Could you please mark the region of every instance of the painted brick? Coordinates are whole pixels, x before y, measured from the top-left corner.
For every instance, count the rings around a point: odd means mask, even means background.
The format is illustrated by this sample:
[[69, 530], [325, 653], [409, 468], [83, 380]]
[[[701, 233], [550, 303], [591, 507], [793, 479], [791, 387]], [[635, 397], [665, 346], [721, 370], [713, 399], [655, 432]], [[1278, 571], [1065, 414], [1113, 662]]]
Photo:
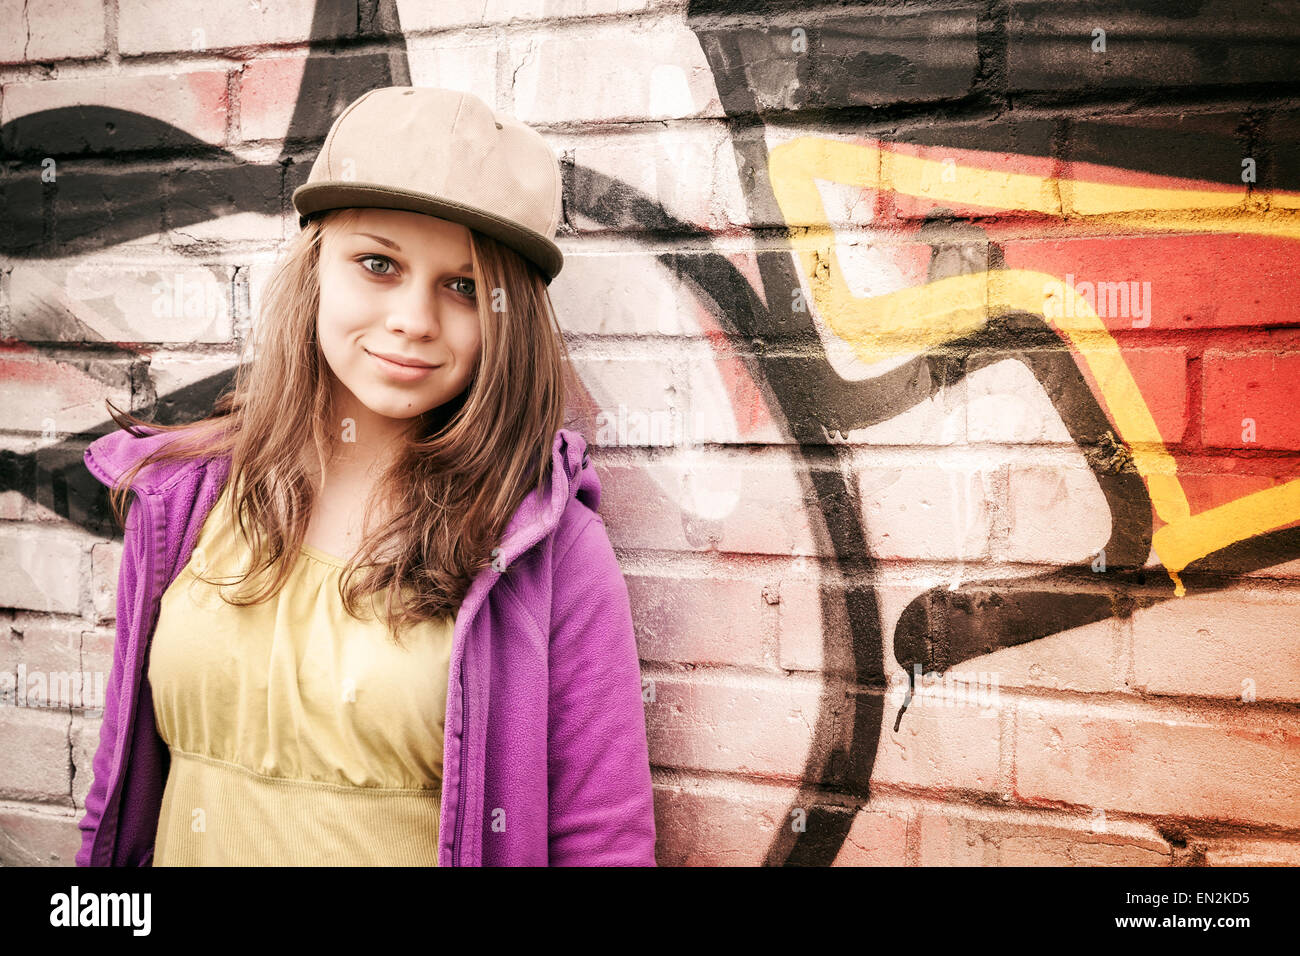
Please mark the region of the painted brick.
[[779, 643], [780, 665], [785, 670], [826, 673], [834, 670], [836, 674], [846, 676], [856, 671], [851, 660], [836, 660], [835, 656], [826, 654], [826, 646], [840, 646], [851, 633], [847, 616], [844, 612], [844, 590], [828, 588], [824, 600], [822, 585], [815, 569], [807, 559], [796, 559], [780, 572], [779, 582], [772, 587], [772, 594], [777, 602], [777, 638]]
[[[1101, 430], [1090, 427], [1076, 397], [1061, 386], [1060, 379], [1086, 373], [1106, 354], [1091, 348], [1069, 355], [1039, 351], [998, 361], [995, 355], [982, 355], [977, 369], [965, 379], [970, 403], [968, 414], [968, 440], [975, 442], [1028, 443], [1069, 443], [1073, 441], [1064, 419], [1074, 419], [1082, 441], [1095, 441]], [[1187, 422], [1187, 350], [1180, 348], [1138, 348], [1122, 350], [1122, 357], [1140, 391], [1162, 439], [1168, 445], [1183, 440]], [[1105, 395], [1100, 395], [1091, 382], [1087, 388], [1103, 410], [1109, 407]], [[1044, 374], [1054, 387], [1050, 396], [1038, 376]]]
[[0, 520], [11, 522], [30, 520], [41, 520], [38, 516], [44, 508], [32, 500], [37, 493], [37, 474], [33, 455], [37, 453], [42, 442], [38, 439], [26, 441], [11, 439], [0, 444], [0, 454], [9, 457], [11, 461], [23, 463], [10, 465], [10, 487], [0, 493]]
[[1259, 569], [1254, 569], [1242, 574], [1243, 579], [1283, 579], [1300, 579], [1300, 559], [1288, 561], [1285, 560], [1286, 546], [1280, 546], [1274, 550], [1275, 561]]
[[[675, 221], [707, 231], [719, 231], [751, 221], [735, 164], [717, 161], [732, 149], [725, 126], [703, 122], [689, 127], [583, 138], [572, 145], [573, 173], [571, 186], [577, 210], [624, 206], [623, 194], [629, 202], [653, 200], [656, 211], [662, 207], [660, 222], [640, 220], [640, 228], [671, 228]], [[624, 224], [617, 219], [594, 218], [578, 213], [573, 224], [593, 233], [603, 227], [621, 228]]]
[[[683, 456], [672, 462], [650, 462], [638, 465], [608, 462], [603, 493], [609, 497], [609, 529], [616, 546], [679, 550], [715, 549], [726, 552], [793, 555], [832, 554], [830, 543], [815, 544], [794, 471], [771, 463], [751, 464], [702, 452]], [[872, 554], [883, 559], [953, 560], [974, 558], [988, 551], [990, 474], [933, 467], [910, 466], [894, 468], [862, 468], [855, 475], [863, 496], [858, 515], [831, 515], [833, 521], [853, 520], [858, 534], [864, 533]]]
[[[1063, 5], [1043, 0], [1013, 0], [1007, 31], [1008, 84], [1012, 90], [1102, 88], [1151, 88], [1279, 82], [1294, 74], [1289, 70], [1296, 31], [1288, 3], [1272, 0], [1245, 17], [1233, 0], [1212, 0], [1174, 19], [1157, 6], [1137, 12], [1119, 11], [1107, 4], [1085, 3]], [[1106, 52], [1092, 52], [1094, 28], [1106, 30]], [[1279, 18], [1279, 30], [1256, 30], [1257, 18]], [[1210, 50], [1203, 40], [1209, 34], [1221, 41]]]
[[[103, 516], [95, 506], [97, 501], [93, 477], [85, 470], [82, 455], [84, 444], [57, 431], [52, 420], [49, 432], [33, 433], [26, 438], [9, 436], [0, 452], [5, 457], [6, 473], [6, 490], [0, 494], [0, 516], [9, 521], [26, 523], [35, 526], [56, 527], [65, 521], [93, 532], [102, 527]], [[16, 531], [16, 523], [9, 530]]]
[[681, 276], [675, 275], [641, 251], [598, 253], [566, 250], [563, 270], [552, 283], [550, 294], [562, 329], [566, 335], [583, 334], [654, 336], [696, 336], [700, 335], [701, 305]]
[[1300, 661], [1294, 653], [1294, 637], [1300, 629], [1300, 601], [1287, 591], [1241, 592], [1235, 590], [1187, 596], [1137, 611], [1132, 618], [1133, 687], [1142, 693], [1218, 697], [1242, 700], [1248, 688], [1257, 701], [1300, 701]]
[[906, 851], [908, 818], [901, 814], [862, 809], [855, 814], [852, 825], [832, 866], [906, 866]]
[[[1164, 113], [1154, 110], [1138, 114], [1078, 118], [1070, 123], [1063, 190], [1069, 211], [1079, 215], [1153, 209], [1244, 209], [1250, 192], [1242, 179], [1242, 161], [1246, 154], [1246, 131], [1254, 119], [1242, 110], [1212, 109]], [[1126, 188], [1089, 192], [1071, 188], [1074, 181], [1143, 188], [1134, 190]], [[1151, 187], [1165, 192], [1161, 195], [1148, 192]], [[1205, 192], [1215, 193], [1205, 205]], [[1159, 195], [1159, 205], [1153, 207], [1152, 199]]]
[[[1061, 215], [1060, 194], [1051, 181], [1059, 175], [1058, 162], [1052, 158], [1052, 141], [1056, 131], [1055, 121], [1007, 119], [974, 123], [935, 121], [929, 116], [926, 122], [890, 133], [882, 142], [881, 175], [890, 191], [887, 199], [893, 216], [903, 221], [922, 220], [941, 208], [945, 216], [965, 217], [998, 214], [1012, 218], [1022, 213], [1005, 209], [990, 186], [1005, 188], [1018, 176], [1031, 175], [1044, 180], [1034, 196], [1035, 215]], [[919, 181], [920, 196], [902, 190], [912, 182], [900, 176], [900, 157], [916, 157], [938, 163]], [[954, 186], [968, 199], [954, 202], [947, 194]], [[991, 143], [1014, 144], [1014, 150], [990, 148]]]
[[773, 587], [760, 581], [729, 576], [719, 573], [689, 573], [684, 578], [624, 571], [641, 660], [693, 664], [723, 664], [742, 667], [772, 668], [774, 659], [776, 608], [769, 603]]
[[[116, 632], [113, 624], [104, 627], [82, 630], [81, 635], [81, 671], [89, 675], [88, 684], [93, 690], [103, 686], [106, 695], [116, 642]], [[84, 702], [87, 706], [80, 708], [79, 715], [95, 720], [102, 719], [104, 701], [95, 699], [93, 694]]]
[[114, 622], [116, 618], [117, 590], [121, 562], [124, 548], [120, 541], [94, 544], [91, 553], [91, 589], [95, 617], [98, 623], [103, 624]]
[[671, 867], [758, 866], [762, 864], [773, 834], [783, 822], [782, 817], [789, 800], [767, 792], [751, 793], [750, 789], [729, 785], [724, 790], [706, 782], [676, 786], [657, 785], [654, 792], [657, 841], [655, 855], [657, 865]]
[[1205, 866], [1300, 866], [1300, 841], [1282, 839], [1254, 838], [1211, 837], [1196, 840], [1202, 849]]
[[163, 230], [163, 204], [160, 199], [164, 174], [156, 170], [131, 170], [121, 173], [106, 168], [86, 169], [63, 163], [56, 183], [49, 186], [53, 207], [51, 258], [95, 254], [110, 245], [117, 254], [153, 255], [161, 245]]
[[[1300, 417], [1295, 414], [1296, 381], [1300, 381], [1300, 353], [1275, 354], [1263, 352], [1240, 355], [1212, 349], [1203, 358], [1202, 418], [1203, 440], [1206, 445], [1229, 448], [1255, 448], [1300, 451]], [[1250, 440], [1249, 429], [1253, 424], [1254, 440]]]
[[769, 152], [786, 143], [798, 140], [847, 144], [857, 164], [841, 173], [833, 167], [823, 169], [814, 181], [818, 200], [812, 215], [804, 217], [780, 205], [773, 189], [749, 190], [747, 198], [751, 206], [747, 224], [752, 226], [782, 228], [805, 225], [829, 225], [835, 230], [838, 246], [833, 252], [842, 259], [859, 251], [863, 238], [890, 237], [896, 224], [888, 219], [890, 194], [883, 187], [873, 188], [871, 183], [880, 179], [882, 166], [878, 142], [847, 132], [799, 127], [766, 127], [761, 139], [745, 130], [734, 133], [729, 148], [744, 155], [761, 150]]
[[1071, 436], [1047, 391], [1031, 369], [1021, 359], [1010, 357], [999, 360], [990, 359], [965, 377], [967, 400], [967, 440], [971, 442], [998, 443], [1070, 443]]
[[[1143, 396], [1148, 410], [1157, 427], [1160, 437], [1165, 444], [1176, 444], [1183, 439], [1188, 420], [1187, 379], [1188, 352], [1181, 348], [1126, 348], [1122, 353], [1124, 361]], [[1090, 351], [1085, 353], [1084, 361], [1089, 362]]]
[[512, 74], [499, 66], [505, 58], [502, 41], [492, 33], [480, 41], [475, 35], [457, 34], [438, 35], [425, 39], [410, 39], [407, 45], [408, 63], [411, 75], [411, 85], [439, 87], [469, 91], [495, 108], [504, 105], [506, 93], [500, 83]]
[[[931, 465], [902, 465], [859, 468], [854, 474], [861, 497], [860, 515], [870, 551], [877, 559], [971, 560], [987, 554], [991, 532], [989, 502], [993, 494], [993, 473], [947, 467], [940, 457]], [[870, 454], [854, 452], [858, 462], [873, 461]]]
[[82, 835], [78, 827], [79, 815], [52, 813], [47, 809], [36, 809], [19, 806], [0, 806], [0, 833], [5, 837], [0, 842], [0, 865], [29, 867], [44, 866], [70, 867], [75, 865], [75, 857], [80, 848]]
[[[938, 9], [917, 8], [894, 14], [854, 8], [821, 18], [800, 7], [765, 6], [760, 20], [753, 24], [702, 20], [692, 24], [699, 36], [698, 42], [707, 52], [724, 102], [734, 102], [732, 110], [755, 109], [759, 112], [878, 105], [962, 97], [973, 86], [980, 61], [976, 44], [977, 7], [966, 4]], [[868, 84], [856, 80], [866, 74], [872, 78]]]
[[83, 565], [84, 541], [79, 537], [48, 527], [26, 527], [7, 534], [0, 541], [0, 579], [3, 583], [3, 596], [0, 605], [11, 608], [52, 613], [79, 613], [80, 606], [79, 572]]
[[[721, 115], [721, 108], [699, 40], [680, 21], [669, 19], [632, 33], [610, 20], [580, 32], [511, 38], [505, 52], [507, 73], [513, 76], [513, 115], [528, 124], [553, 124], [563, 122], [611, 122]], [[637, 62], [638, 70], [627, 71], [627, 63]]]
[[46, 262], [16, 263], [10, 282], [17, 315], [14, 326], [19, 338], [26, 343], [94, 341], [137, 344], [176, 341], [199, 343], [231, 341], [232, 333], [230, 293], [231, 267], [219, 265], [205, 265], [177, 259], [168, 262], [133, 260], [97, 256]]
[[164, 419], [179, 418], [185, 407], [196, 406], [210, 408], [219, 394], [226, 388], [233, 378], [234, 365], [229, 357], [220, 355], [189, 355], [182, 353], [164, 353], [156, 357], [150, 369]]
[[1272, 110], [1264, 120], [1257, 149], [1257, 183], [1252, 187], [1253, 194], [1267, 200], [1272, 207], [1282, 208], [1292, 202], [1288, 195], [1295, 192], [1293, 172], [1297, 167], [1297, 159], [1300, 155], [1300, 112], [1293, 108]]
[[768, 677], [729, 677], [720, 673], [705, 681], [698, 670], [689, 679], [665, 675], [653, 675], [654, 700], [646, 703], [647, 736], [652, 766], [685, 770], [748, 775], [773, 781], [799, 779], [813, 744], [813, 732], [819, 709], [819, 688], [812, 680]]
[[[916, 335], [909, 330], [883, 337], [886, 345], [897, 345], [900, 356], [868, 364], [858, 359], [852, 349], [820, 320], [821, 307], [802, 291], [803, 312], [794, 312], [796, 288], [778, 285], [780, 297], [767, 302], [754, 297], [763, 288], [762, 268], [784, 272], [791, 266], [790, 253], [780, 250], [703, 252], [696, 248], [654, 247], [632, 254], [594, 242], [583, 247], [591, 252], [567, 252], [565, 269], [555, 281], [560, 324], [566, 331], [709, 337], [723, 355], [726, 336], [763, 337], [809, 347], [821, 341], [826, 354], [803, 355], [784, 349], [763, 356], [760, 373], [772, 379], [787, 376], [832, 397], [845, 390], [844, 404], [866, 406], [851, 422], [826, 421], [828, 428], [853, 428], [859, 418], [873, 419], [882, 398], [854, 399], [857, 381], [887, 373], [916, 348]], [[855, 296], [877, 295], [924, 281], [932, 247], [921, 243], [863, 245], [838, 245], [833, 248]], [[930, 398], [930, 390], [916, 391], [929, 380], [919, 373], [912, 381], [897, 384], [906, 388], [905, 408]], [[572, 217], [609, 213], [611, 222], [620, 214], [618, 207], [606, 204], [594, 210], [586, 207]], [[736, 324], [723, 326], [717, 316], [718, 309]], [[721, 301], [715, 305], [700, 289], [713, 291]], [[629, 216], [628, 228], [639, 227], [640, 219]], [[830, 402], [824, 414], [835, 416]]]
[[[239, 137], [242, 141], [281, 140], [291, 137], [294, 143], [310, 143], [314, 148], [308, 160], [298, 163], [308, 167], [334, 120], [357, 97], [372, 88], [394, 85], [390, 64], [386, 55], [364, 53], [312, 60], [301, 54], [279, 57], [262, 57], [243, 64], [239, 76]], [[496, 100], [496, 43], [468, 42], [463, 38], [411, 39], [406, 46], [411, 86], [466, 89], [491, 104]]]
[[0, 21], [10, 26], [0, 36], [0, 63], [46, 62], [76, 58], [98, 57], [105, 52], [105, 4], [100, 0], [73, 0], [55, 5], [32, 4], [23, 0], [0, 0]]
[[72, 804], [84, 814], [86, 797], [93, 783], [93, 760], [100, 743], [103, 716], [102, 709], [82, 714], [73, 714], [68, 728], [64, 745], [66, 754], [70, 751], [72, 768]]
[[106, 683], [102, 677], [97, 687], [95, 675], [84, 673], [81, 662], [80, 627], [50, 626], [32, 618], [9, 624], [10, 634], [0, 642], [0, 666], [4, 682], [0, 688], [6, 704], [19, 707], [61, 708], [80, 707], [90, 704], [102, 706], [97, 697], [101, 697]]
[[170, 52], [200, 53], [237, 47], [304, 42], [309, 35], [315, 41], [349, 36], [355, 32], [357, 20], [356, 0], [343, 0], [318, 9], [315, 4], [250, 4], [239, 2], [213, 3], [209, 0], [181, 0], [164, 4], [156, 0], [118, 0], [118, 46], [123, 55]]
[[165, 205], [168, 241], [183, 253], [200, 244], [223, 245], [240, 242], [270, 244], [285, 238], [285, 223], [281, 211], [282, 170], [280, 166], [243, 163], [227, 167], [179, 170], [168, 177]]
[[[771, 415], [766, 392], [755, 379], [754, 363], [765, 365], [770, 375], [782, 376], [790, 366], [823, 369], [824, 361], [793, 358], [778, 363], [756, 356], [744, 355], [718, 347], [710, 357], [689, 362], [691, 409], [688, 419], [695, 442], [787, 444], [788, 434]], [[844, 427], [846, 417], [828, 409], [824, 421], [804, 420], [809, 433], [803, 443], [818, 444], [818, 430], [824, 444], [942, 446], [961, 441], [967, 423], [962, 383], [946, 388], [934, 381], [937, 370], [924, 360], [917, 363], [908, 381], [899, 383], [915, 401], [898, 414], [859, 428]], [[852, 394], [856, 389], [866, 394], [872, 387], [871, 383], [842, 382], [846, 403], [857, 407]]]
[[1075, 702], [1021, 701], [1015, 731], [1016, 795], [1027, 802], [1057, 801], [1102, 810], [1289, 827], [1296, 827], [1300, 810], [1294, 798], [1300, 783], [1300, 729], [1294, 717], [1271, 716], [1249, 711], [1203, 715], [1189, 710], [1108, 707], [1095, 702], [1082, 709]]
[[[654, 677], [655, 700], [646, 705], [647, 731], [652, 765], [683, 770], [738, 774], [770, 780], [799, 780], [809, 759], [815, 760], [827, 744], [814, 739], [816, 730], [829, 735], [841, 732], [832, 726], [821, 726], [818, 682], [788, 679], [715, 677], [706, 682], [697, 673], [692, 679]], [[934, 706], [907, 710], [896, 735], [890, 721], [870, 772], [872, 785], [999, 791], [999, 720], [972, 708]], [[838, 767], [830, 772], [836, 780], [863, 786], [866, 767]], [[880, 709], [892, 720], [893, 713], [879, 694], [864, 693], [858, 697], [860, 707]], [[842, 704], [836, 707], [835, 725], [844, 720]]]
[[0, 739], [5, 740], [5, 759], [0, 762], [0, 799], [71, 806], [68, 720], [68, 710], [59, 708], [2, 706], [0, 710]]
[[[887, 628], [895, 620], [913, 592], [903, 588], [880, 586], [841, 587], [821, 578], [818, 568], [805, 558], [797, 558], [779, 571], [779, 583], [772, 586], [772, 594], [777, 600], [777, 634], [780, 651], [780, 667], [793, 671], [805, 671], [848, 679], [860, 674], [885, 679], [885, 664], [881, 657], [881, 642], [873, 637], [883, 621]], [[866, 634], [854, 633], [865, 625]], [[892, 653], [885, 656], [892, 662]]]
[[[1079, 693], [1117, 693], [1127, 691], [1126, 674], [1128, 661], [1126, 638], [1120, 622], [1113, 617], [1102, 621], [1070, 628], [1012, 647], [1006, 647], [962, 664], [958, 669], [984, 671], [996, 676], [999, 687], [1033, 687]], [[1015, 591], [1001, 591], [1003, 603], [1015, 604]], [[1069, 595], [1062, 594], [1060, 604], [1064, 604]]]
[[[1229, 455], [1217, 455], [1190, 460], [1180, 469], [1179, 480], [1193, 514], [1235, 502], [1261, 491], [1282, 485], [1300, 476], [1294, 456], [1245, 459]], [[1211, 555], [1200, 562], [1201, 569], [1232, 573], [1263, 567], [1288, 559], [1291, 554], [1285, 539], [1270, 542], [1267, 538], [1253, 539], [1249, 548], [1229, 548]], [[1284, 509], [1275, 516], [1283, 522], [1288, 513]]]
[[816, 548], [801, 501], [802, 496], [791, 469], [772, 464], [746, 467], [742, 462], [700, 453], [674, 461], [615, 461], [607, 454], [602, 472], [602, 513], [614, 547], [680, 551], [716, 549], [725, 552], [773, 554], [814, 554]]
[[755, 380], [750, 368], [761, 359], [754, 356], [740, 356], [728, 350], [717, 349], [714, 355], [704, 358], [692, 358], [689, 362], [688, 374], [690, 402], [688, 413], [683, 416], [684, 443], [751, 444], [785, 444], [788, 440], [767, 406], [767, 396]]
[[[655, 814], [659, 840], [655, 854], [659, 866], [762, 866], [781, 829], [795, 825], [791, 802], [796, 792], [731, 780], [721, 787], [710, 781], [689, 781], [676, 786], [657, 786]], [[853, 821], [832, 866], [901, 865], [905, 863], [907, 813], [897, 810], [879, 811], [856, 811]], [[800, 839], [817, 843], [816, 827], [823, 818], [819, 814], [847, 814], [852, 810], [823, 806], [804, 817], [805, 830]]]
[[573, 355], [573, 367], [594, 401], [592, 412], [594, 429], [590, 436], [592, 444], [600, 447], [657, 446], [680, 444], [684, 434], [679, 397], [684, 389], [671, 358], [613, 358]]
[[659, 7], [673, 5], [667, 0], [547, 0], [543, 3], [536, 0], [488, 0], [472, 7], [453, 4], [430, 4], [413, 0], [397, 0], [396, 9], [403, 31], [410, 32], [457, 27], [476, 27], [513, 22], [544, 20], [547, 26], [572, 18], [594, 17], [612, 14], [630, 16], [652, 11]]
[[[1021, 153], [994, 153], [984, 150], [967, 150], [948, 145], [921, 146], [902, 142], [882, 143], [880, 175], [895, 217], [902, 220], [924, 220], [939, 207], [945, 214], [966, 217], [1000, 214], [1007, 217], [1048, 215], [1060, 217], [1062, 210], [1059, 190], [1055, 184], [1055, 161], [1048, 157], [1028, 156]], [[1033, 188], [1024, 193], [1029, 209], [1008, 208], [1003, 199], [1008, 189], [1023, 175], [1039, 180]], [[910, 175], [914, 158], [927, 163], [919, 180]], [[963, 198], [955, 202], [947, 196], [956, 188]]]
[[1153, 827], [1128, 822], [1053, 814], [974, 810], [963, 807], [928, 810], [918, 815], [920, 864], [926, 866], [1165, 866], [1171, 863], [1171, 848]]
[[310, 61], [302, 55], [258, 58], [242, 64], [239, 75], [239, 107], [238, 138], [243, 141], [280, 140], [292, 135], [296, 141], [310, 142], [318, 148], [335, 119], [351, 101], [370, 88], [392, 84], [387, 58], [369, 54], [331, 57], [328, 61]]
[[[1045, 273], [1064, 282], [1071, 277], [1077, 291], [1083, 283], [1111, 283], [1137, 283], [1143, 304], [1150, 302], [1149, 325], [1133, 325], [1147, 322], [1147, 315], [1102, 315], [1104, 327], [1116, 334], [1131, 333], [1137, 328], [1147, 333], [1224, 328], [1249, 328], [1264, 325], [1295, 325], [1300, 323], [1300, 277], [1289, 266], [1294, 240], [1245, 234], [1207, 234], [1191, 235], [1107, 235], [1103, 237], [1012, 239], [1002, 244], [1006, 267]], [[1064, 315], [1057, 324], [1077, 327], [1079, 320]], [[1043, 313], [1042, 303], [1024, 303], [1028, 311]], [[1104, 312], [1110, 313], [1110, 295], [1105, 296]], [[1116, 311], [1122, 311], [1123, 302], [1116, 296]], [[1136, 312], [1130, 295], [1129, 312]]]
[[1065, 565], [1092, 561], [1109, 541], [1112, 525], [1110, 509], [1093, 472], [1085, 467], [1038, 467], [1016, 465], [1009, 469], [1008, 495], [1010, 528], [1002, 555], [1006, 560], [1030, 563]]
[[55, 435], [79, 432], [99, 424], [104, 418], [104, 398], [110, 396], [119, 407], [129, 400], [129, 380], [125, 366], [114, 367], [87, 355], [62, 355], [56, 358], [20, 347], [0, 350], [0, 404], [13, 411], [8, 423], [9, 429]]
[[[9, 251], [36, 251], [47, 238], [47, 229], [53, 230], [45, 199], [54, 195], [54, 184], [41, 181], [41, 173], [45, 167], [42, 163], [43, 158], [36, 158], [24, 166], [19, 164], [13, 175], [0, 182], [0, 240]], [[0, 295], [0, 317], [9, 309]]]
[[309, 97], [308, 103], [318, 109], [312, 110], [319, 128], [310, 131], [323, 137], [335, 117], [348, 104], [342, 103], [338, 110], [324, 117], [320, 108], [328, 101], [323, 98], [324, 91], [304, 86], [303, 80], [309, 61], [305, 56], [261, 57], [243, 64], [238, 75], [239, 96], [238, 137], [241, 141], [278, 140], [288, 136], [296, 105], [304, 97]]
[[[228, 109], [227, 74], [220, 70], [199, 70], [185, 73], [130, 73], [6, 84], [3, 88], [3, 135], [0, 141], [7, 150], [27, 156], [66, 156], [87, 153], [117, 153], [133, 150], [191, 147], [197, 143], [218, 144], [225, 142]], [[105, 111], [129, 111], [140, 114], [138, 119]]]
[[[1001, 795], [1008, 786], [1000, 766], [1000, 721], [998, 707], [981, 707], [964, 703], [954, 696], [950, 705], [942, 700], [923, 701], [915, 697], [903, 715], [897, 732], [893, 728], [901, 698], [891, 694], [884, 698], [879, 745], [871, 775], [871, 787], [882, 786], [933, 789], [941, 792], [972, 791]], [[859, 697], [861, 707], [869, 704], [863, 695]]]

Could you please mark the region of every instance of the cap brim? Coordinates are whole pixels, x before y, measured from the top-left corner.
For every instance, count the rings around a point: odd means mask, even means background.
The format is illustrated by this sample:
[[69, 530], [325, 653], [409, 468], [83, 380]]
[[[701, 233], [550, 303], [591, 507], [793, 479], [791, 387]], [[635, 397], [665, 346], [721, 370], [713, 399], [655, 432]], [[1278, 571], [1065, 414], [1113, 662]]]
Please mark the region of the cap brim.
[[550, 239], [508, 220], [457, 202], [380, 184], [346, 181], [303, 183], [292, 193], [292, 202], [299, 215], [300, 227], [305, 226], [308, 216], [331, 209], [357, 207], [396, 209], [422, 213], [462, 224], [495, 239], [531, 261], [541, 270], [548, 284], [562, 268], [563, 256], [557, 245]]

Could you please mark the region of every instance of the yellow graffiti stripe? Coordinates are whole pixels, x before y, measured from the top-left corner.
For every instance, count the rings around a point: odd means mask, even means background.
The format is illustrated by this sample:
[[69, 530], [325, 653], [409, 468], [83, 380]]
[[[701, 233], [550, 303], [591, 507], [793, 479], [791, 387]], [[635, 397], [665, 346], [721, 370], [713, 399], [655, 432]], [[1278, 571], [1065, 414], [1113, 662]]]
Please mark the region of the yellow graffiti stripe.
[[1285, 526], [1300, 518], [1300, 478], [1241, 497], [1162, 527], [1153, 534], [1153, 548], [1169, 571], [1177, 572], [1193, 561], [1229, 545]]
[[[1281, 215], [1208, 214], [1204, 210], [1241, 203], [1241, 196], [1223, 192], [1108, 186], [986, 170], [907, 156], [842, 141], [805, 136], [774, 147], [768, 156], [773, 193], [790, 228], [788, 235], [823, 321], [866, 362], [935, 346], [978, 331], [990, 316], [1018, 310], [1041, 315], [1075, 346], [1149, 490], [1156, 515], [1167, 524], [1153, 534], [1153, 547], [1175, 583], [1178, 596], [1186, 592], [1177, 573], [1193, 561], [1233, 543], [1300, 520], [1300, 480], [1192, 515], [1177, 469], [1119, 347], [1090, 302], [1056, 275], [1030, 270], [997, 270], [959, 275], [864, 299], [853, 295], [843, 277], [817, 180], [898, 191], [939, 201], [1060, 215], [1062, 190], [1072, 208], [1102, 212], [1107, 223], [1118, 218], [1142, 228], [1191, 228], [1300, 238], [1300, 223]], [[1135, 209], [1163, 210], [1196, 208], [1193, 216], [1137, 218], [1117, 211]], [[1273, 205], [1300, 209], [1296, 196], [1282, 195]]]
[[[1266, 208], [1249, 207], [1245, 192], [1110, 184], [988, 169], [903, 154], [864, 145], [805, 136], [774, 147], [769, 160], [773, 182], [782, 177], [775, 164], [801, 169], [811, 178], [896, 192], [940, 203], [983, 206], [997, 212], [1016, 211], [1055, 216], [1088, 216], [1099, 225], [1161, 231], [1239, 232], [1300, 239], [1300, 221], [1293, 213], [1300, 209], [1300, 194], [1279, 192], [1252, 199]], [[819, 223], [818, 219], [785, 219], [791, 223]]]

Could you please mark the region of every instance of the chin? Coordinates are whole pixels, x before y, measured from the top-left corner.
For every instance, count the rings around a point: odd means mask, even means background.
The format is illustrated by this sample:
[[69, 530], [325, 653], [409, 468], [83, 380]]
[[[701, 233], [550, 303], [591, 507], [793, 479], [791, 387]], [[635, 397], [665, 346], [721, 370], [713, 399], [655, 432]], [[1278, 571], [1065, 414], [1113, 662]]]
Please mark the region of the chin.
[[407, 421], [416, 418], [428, 411], [426, 407], [420, 406], [413, 410], [404, 407], [400, 409], [384, 408], [370, 408], [376, 414], [389, 419]]

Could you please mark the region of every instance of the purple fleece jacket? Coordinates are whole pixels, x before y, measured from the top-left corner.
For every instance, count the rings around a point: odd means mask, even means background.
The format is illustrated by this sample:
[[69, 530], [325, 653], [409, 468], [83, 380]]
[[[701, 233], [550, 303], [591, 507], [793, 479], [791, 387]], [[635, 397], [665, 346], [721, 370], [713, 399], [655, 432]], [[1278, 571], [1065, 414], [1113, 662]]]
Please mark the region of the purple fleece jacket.
[[[601, 486], [579, 432], [561, 428], [554, 437], [549, 497], [531, 491], [509, 521], [495, 564], [474, 578], [456, 618], [447, 697], [438, 861], [440, 866], [545, 865], [654, 865], [655, 827], [639, 664], [626, 585], [598, 509]], [[76, 862], [78, 866], [150, 865], [170, 756], [156, 728], [146, 662], [162, 594], [186, 563], [230, 470], [228, 455], [196, 461], [150, 465], [137, 477], [130, 503], [118, 583], [115, 651]], [[105, 486], [170, 436], [153, 430], [143, 438], [119, 429], [92, 442], [85, 452], [86, 467]]]

